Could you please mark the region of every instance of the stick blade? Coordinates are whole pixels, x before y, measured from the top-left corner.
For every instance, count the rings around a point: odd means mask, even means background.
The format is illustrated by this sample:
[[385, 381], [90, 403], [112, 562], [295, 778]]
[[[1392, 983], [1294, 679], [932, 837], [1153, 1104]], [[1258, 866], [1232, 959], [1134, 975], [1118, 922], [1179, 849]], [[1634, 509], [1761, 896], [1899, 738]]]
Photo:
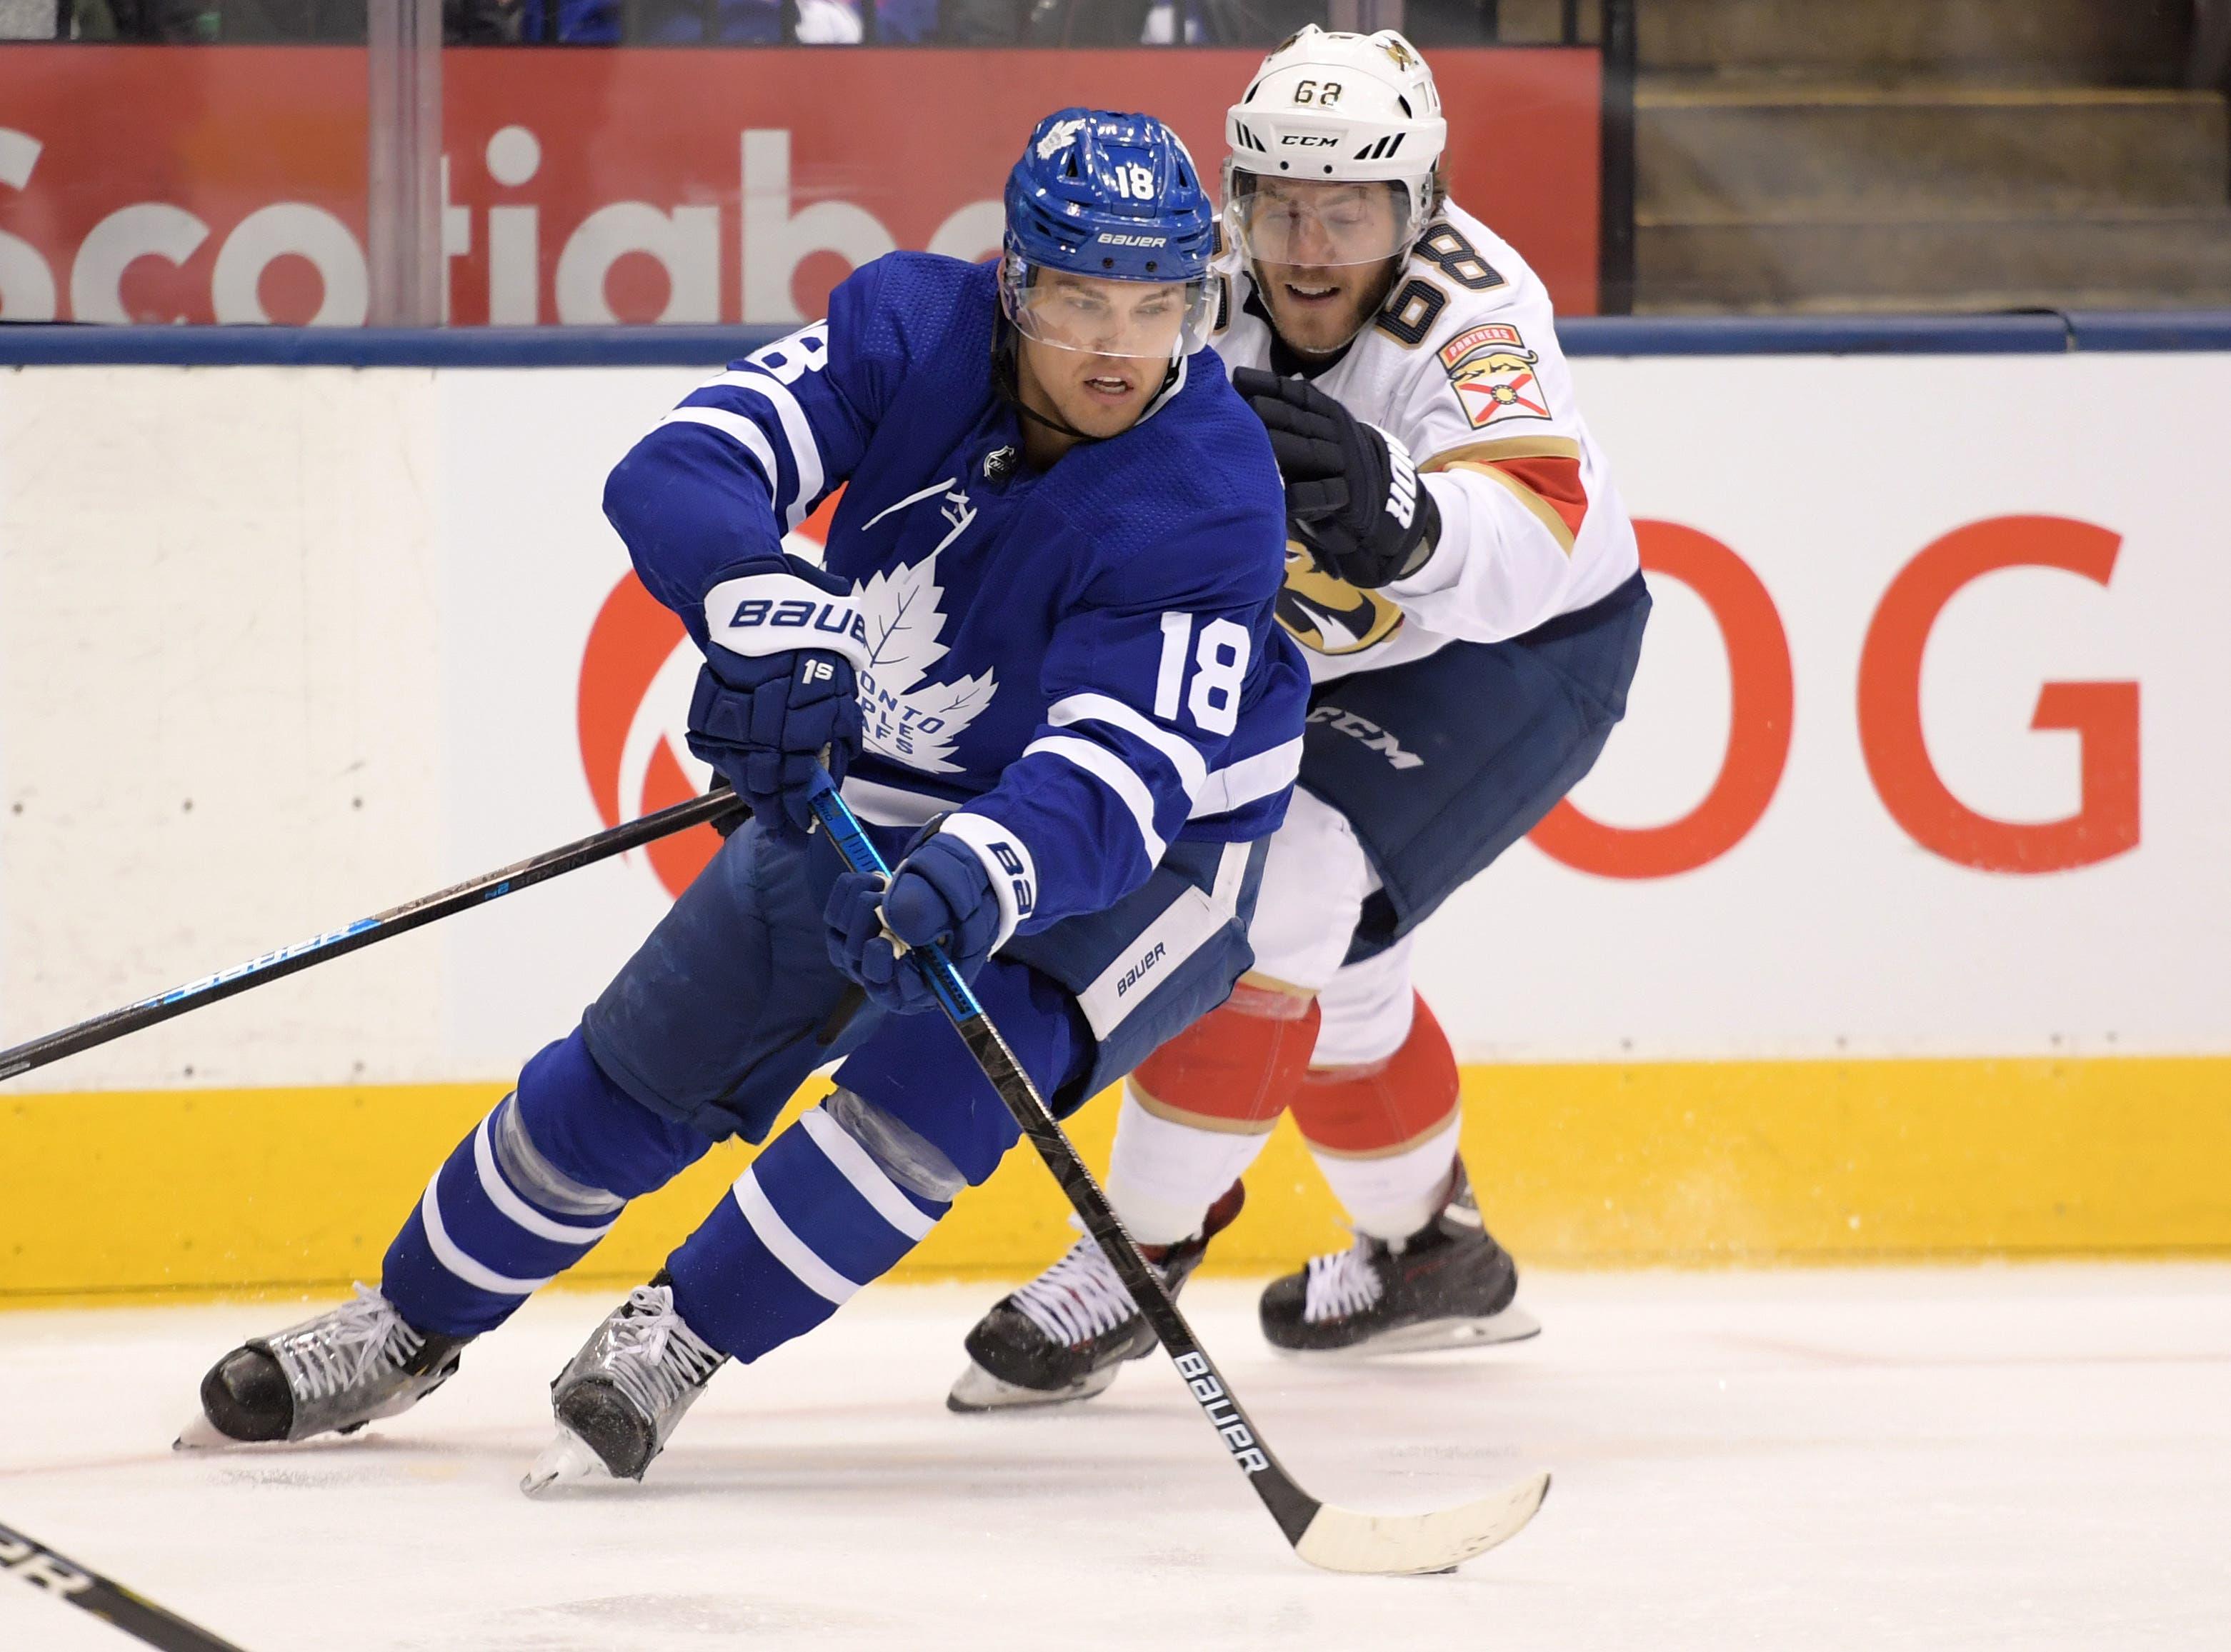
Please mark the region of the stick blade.
[[1328, 1504], [1322, 1506], [1295, 1546], [1297, 1554], [1310, 1565], [1335, 1571], [1382, 1575], [1406, 1575], [1445, 1571], [1508, 1540], [1529, 1523], [1547, 1495], [1551, 1478], [1546, 1471], [1461, 1507], [1420, 1515], [1374, 1517]]

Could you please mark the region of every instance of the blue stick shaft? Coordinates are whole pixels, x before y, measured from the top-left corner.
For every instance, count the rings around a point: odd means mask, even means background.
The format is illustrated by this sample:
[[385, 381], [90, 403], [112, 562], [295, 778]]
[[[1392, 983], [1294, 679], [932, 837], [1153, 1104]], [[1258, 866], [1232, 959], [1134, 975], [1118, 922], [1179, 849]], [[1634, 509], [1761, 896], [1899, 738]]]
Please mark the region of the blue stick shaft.
[[[1289, 1540], [1297, 1544], [1322, 1506], [1285, 1473], [1180, 1313], [1161, 1274], [1148, 1262], [1015, 1055], [941, 948], [933, 944], [909, 948], [943, 1010], [989, 1082], [1039, 1154], [1175, 1365], [1188, 1390]], [[878, 872], [888, 883], [892, 873], [824, 771], [809, 799], [813, 814], [850, 870]]]

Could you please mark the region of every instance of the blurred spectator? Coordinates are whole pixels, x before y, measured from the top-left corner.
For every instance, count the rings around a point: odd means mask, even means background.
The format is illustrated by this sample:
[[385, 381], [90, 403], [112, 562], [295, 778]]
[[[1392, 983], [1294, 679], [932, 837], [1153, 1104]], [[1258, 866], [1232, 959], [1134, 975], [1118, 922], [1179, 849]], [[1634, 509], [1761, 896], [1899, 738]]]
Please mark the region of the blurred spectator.
[[97, 41], [165, 42], [210, 42], [222, 37], [222, 0], [61, 0], [55, 9], [55, 32], [70, 38]]
[[1139, 44], [1143, 37], [1148, 14], [1154, 10], [1153, 0], [1036, 0], [1031, 7], [1025, 43], [1038, 46], [1121, 46]]
[[1324, 0], [943, 0], [937, 39], [950, 43], [1102, 47], [1171, 43], [1180, 27], [1185, 42], [1255, 45], [1274, 44], [1308, 23], [1328, 23], [1329, 9]]
[[2231, 89], [2231, 0], [2194, 0], [2194, 23], [2187, 82], [2192, 87]]
[[474, 45], [514, 43], [521, 38], [523, 0], [443, 0], [444, 44]]
[[51, 40], [61, 33], [58, 0], [0, 0], [0, 40]]
[[[1268, 46], [1310, 23], [1329, 23], [1327, 0], [441, 0], [447, 44], [725, 45], [925, 43], [1092, 47], [1187, 43]], [[317, 41], [361, 42], [365, 37], [366, 0], [0, 0], [0, 40], [67, 38], [163, 42]], [[1474, 39], [1479, 15], [1491, 15], [1495, 0], [1409, 0], [1412, 15], [1468, 18]]]
[[1322, 0], [1195, 0], [1205, 20], [1205, 38], [1209, 43], [1271, 47], [1312, 23], [1322, 28], [1330, 26], [1329, 6]]
[[1493, 44], [1498, 35], [1498, 0], [1405, 0], [1401, 28], [1406, 35], [1419, 47]]
[[[468, 0], [469, 3], [517, 9], [516, 32], [501, 37], [529, 42], [674, 44], [775, 45], [783, 42], [786, 9], [792, 10], [795, 42], [803, 44], [857, 44], [866, 36], [861, 0]], [[912, 43], [934, 35], [938, 0], [882, 0], [876, 9], [876, 39], [889, 43]]]

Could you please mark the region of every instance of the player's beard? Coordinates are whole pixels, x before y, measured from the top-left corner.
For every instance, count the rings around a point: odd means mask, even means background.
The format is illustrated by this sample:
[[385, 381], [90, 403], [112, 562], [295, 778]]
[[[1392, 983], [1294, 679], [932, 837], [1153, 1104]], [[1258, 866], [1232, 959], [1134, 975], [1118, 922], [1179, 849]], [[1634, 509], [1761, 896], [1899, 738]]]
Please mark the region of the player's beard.
[[1377, 264], [1312, 266], [1256, 263], [1252, 273], [1277, 335], [1289, 349], [1305, 358], [1326, 358], [1342, 350], [1361, 331], [1383, 302], [1399, 271], [1401, 260], [1391, 258]]

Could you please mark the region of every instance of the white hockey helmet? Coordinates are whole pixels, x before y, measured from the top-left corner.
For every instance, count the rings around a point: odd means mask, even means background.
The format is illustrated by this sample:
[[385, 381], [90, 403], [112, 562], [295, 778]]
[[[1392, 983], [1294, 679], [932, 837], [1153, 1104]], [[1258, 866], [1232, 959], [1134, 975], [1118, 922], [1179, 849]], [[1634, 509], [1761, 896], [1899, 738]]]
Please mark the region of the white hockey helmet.
[[[1273, 262], [1371, 263], [1408, 251], [1433, 211], [1436, 171], [1446, 143], [1446, 125], [1431, 71], [1415, 48], [1398, 32], [1388, 29], [1369, 35], [1322, 30], [1311, 23], [1266, 56], [1243, 96], [1227, 113], [1225, 193], [1228, 234], [1248, 257]], [[1291, 216], [1263, 217], [1250, 204], [1261, 181], [1270, 177], [1317, 183], [1387, 183], [1395, 208], [1394, 240], [1387, 244], [1383, 225], [1371, 240], [1335, 249], [1353, 255], [1291, 257]]]

